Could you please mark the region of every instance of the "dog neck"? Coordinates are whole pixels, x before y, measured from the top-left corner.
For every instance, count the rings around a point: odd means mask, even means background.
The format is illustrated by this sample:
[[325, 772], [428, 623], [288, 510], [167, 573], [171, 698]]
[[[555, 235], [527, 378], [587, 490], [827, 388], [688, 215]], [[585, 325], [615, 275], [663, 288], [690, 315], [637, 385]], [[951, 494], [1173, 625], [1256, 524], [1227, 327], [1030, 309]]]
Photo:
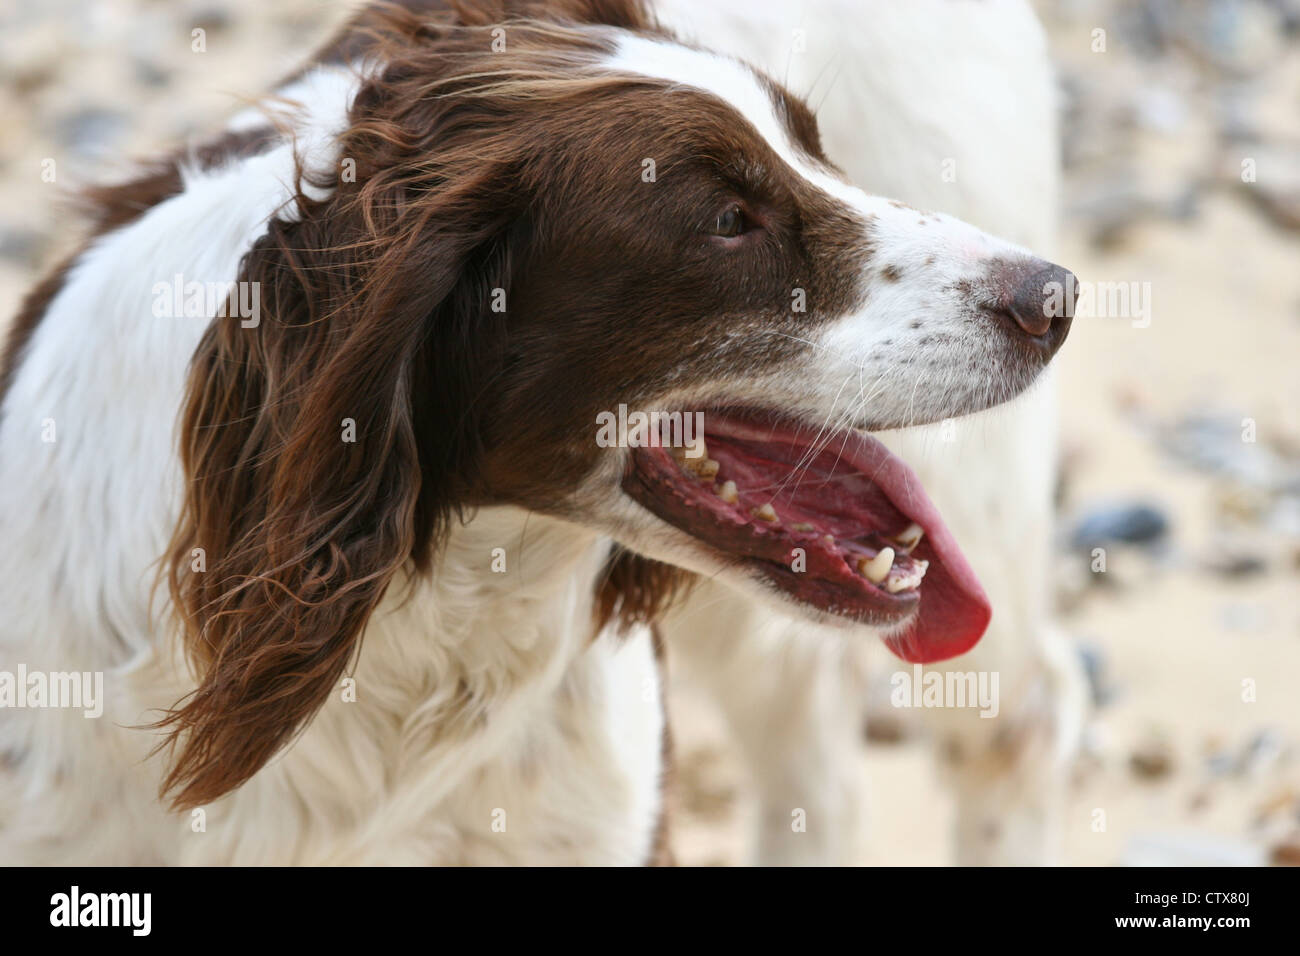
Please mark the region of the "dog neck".
[[427, 576], [407, 576], [394, 581], [368, 629], [426, 632], [442, 666], [451, 666], [467, 681], [489, 672], [495, 684], [506, 674], [518, 678], [539, 677], [553, 669], [556, 681], [564, 665], [591, 643], [595, 629], [593, 587], [610, 544], [588, 529], [516, 507], [500, 506], [481, 508], [463, 524], [455, 525], [432, 572]]

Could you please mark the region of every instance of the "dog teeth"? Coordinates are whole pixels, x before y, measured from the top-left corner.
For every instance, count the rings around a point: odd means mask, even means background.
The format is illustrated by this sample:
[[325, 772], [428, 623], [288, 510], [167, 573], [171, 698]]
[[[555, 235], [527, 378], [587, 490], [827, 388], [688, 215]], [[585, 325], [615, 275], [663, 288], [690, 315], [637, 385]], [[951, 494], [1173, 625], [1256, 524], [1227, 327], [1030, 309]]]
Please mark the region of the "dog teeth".
[[719, 473], [720, 463], [705, 456], [691, 458], [686, 456], [686, 449], [675, 446], [670, 449], [671, 454], [682, 470], [701, 479], [712, 479]]
[[729, 480], [722, 484], [720, 488], [716, 493], [719, 498], [723, 501], [730, 504], [735, 504], [739, 501], [737, 484], [733, 481]]
[[762, 520], [772, 523], [777, 522], [778, 516], [771, 503], [766, 503], [753, 511], [754, 515]]
[[896, 536], [894, 540], [902, 546], [905, 550], [909, 552], [919, 543], [923, 536], [924, 532], [920, 525], [914, 522]]
[[915, 560], [911, 568], [904, 572], [889, 577], [885, 584], [886, 590], [893, 594], [918, 587], [924, 577], [929, 565], [927, 561], [921, 560]]
[[720, 467], [719, 461], [706, 458], [696, 459], [682, 458], [680, 462], [681, 468], [701, 479], [711, 479], [717, 475]]
[[880, 584], [884, 581], [892, 568], [896, 552], [891, 547], [885, 547], [872, 558], [861, 557], [858, 561], [858, 570], [869, 580], [875, 584]]
[[792, 530], [800, 532], [809, 532], [814, 530], [813, 524], [801, 522], [802, 523], [796, 523], [790, 526]]

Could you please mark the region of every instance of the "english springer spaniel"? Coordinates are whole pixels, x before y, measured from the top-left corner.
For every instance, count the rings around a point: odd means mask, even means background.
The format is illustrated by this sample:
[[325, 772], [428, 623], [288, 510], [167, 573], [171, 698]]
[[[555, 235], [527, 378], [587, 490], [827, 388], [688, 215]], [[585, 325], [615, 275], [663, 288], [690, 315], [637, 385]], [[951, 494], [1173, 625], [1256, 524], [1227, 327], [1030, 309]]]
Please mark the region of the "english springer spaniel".
[[[748, 64], [675, 40], [638, 0], [427, 1], [369, 7], [262, 108], [238, 115], [217, 139], [94, 194], [95, 237], [28, 295], [0, 365], [0, 524], [0, 654], [15, 666], [0, 723], [0, 858], [45, 863], [638, 863], [664, 860], [666, 731], [654, 620], [694, 572], [804, 619], [873, 631], [908, 662], [948, 659], [978, 642], [992, 613], [982, 588], [913, 472], [868, 432], [964, 416], [1013, 398], [1034, 381], [1066, 337], [1070, 319], [1048, 290], [1073, 287], [1065, 270], [955, 219], [861, 192], [826, 160], [809, 107]], [[58, 704], [72, 674], [103, 674], [102, 719]], [[650, 422], [704, 425], [688, 448], [662, 443]]]

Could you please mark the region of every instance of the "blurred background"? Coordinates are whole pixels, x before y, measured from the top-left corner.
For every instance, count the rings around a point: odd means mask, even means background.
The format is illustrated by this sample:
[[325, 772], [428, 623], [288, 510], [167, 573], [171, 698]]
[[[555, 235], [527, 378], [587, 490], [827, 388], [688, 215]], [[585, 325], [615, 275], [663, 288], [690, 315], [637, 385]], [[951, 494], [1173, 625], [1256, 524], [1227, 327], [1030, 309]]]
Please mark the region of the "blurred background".
[[[1066, 862], [1093, 865], [1163, 863], [1300, 864], [1300, 330], [1300, 0], [1034, 0], [1058, 63], [1064, 164], [1062, 239], [1055, 256], [1084, 280], [1135, 282], [1150, 294], [1150, 325], [1137, 328], [1129, 318], [1081, 318], [1060, 358], [1064, 418], [1057, 593], [1061, 624], [1074, 639], [1089, 674], [1094, 707], [1070, 784], [1065, 833]], [[284, 74], [346, 14], [347, 4], [315, 0], [0, 0], [0, 324], [9, 320], [28, 285], [79, 237], [71, 195], [78, 185], [125, 175], [132, 161], [200, 135]], [[861, 862], [930, 865], [951, 862], [950, 805], [920, 728], [886, 704], [873, 708], [863, 731], [862, 761], [870, 782], [869, 831]], [[710, 704], [681, 687], [673, 700], [679, 783], [676, 842], [681, 863], [740, 863], [752, 807], [749, 783]], [[1093, 574], [1089, 564], [1095, 547], [1106, 549], [1106, 574]], [[1105, 833], [1091, 827], [1096, 807], [1108, 812]]]

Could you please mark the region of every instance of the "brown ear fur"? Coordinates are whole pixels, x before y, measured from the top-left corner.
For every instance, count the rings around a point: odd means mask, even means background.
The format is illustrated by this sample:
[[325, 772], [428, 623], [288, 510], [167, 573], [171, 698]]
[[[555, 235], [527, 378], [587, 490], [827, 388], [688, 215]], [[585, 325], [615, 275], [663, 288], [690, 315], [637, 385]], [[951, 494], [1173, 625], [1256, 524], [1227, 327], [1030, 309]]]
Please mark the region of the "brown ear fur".
[[614, 546], [607, 557], [596, 595], [597, 633], [611, 622], [617, 621], [620, 628], [625, 629], [636, 623], [651, 624], [658, 620], [676, 598], [687, 593], [697, 580], [691, 572]]
[[[481, 452], [471, 411], [500, 359], [493, 350], [503, 338], [487, 305], [510, 265], [505, 236], [512, 217], [510, 163], [467, 134], [473, 127], [450, 98], [420, 97], [419, 72], [398, 64], [360, 93], [341, 154], [357, 160], [356, 183], [330, 183], [335, 194], [321, 202], [299, 196], [293, 220], [276, 219], [243, 262], [239, 279], [260, 289], [260, 325], [245, 329], [235, 318], [215, 320], [196, 351], [181, 420], [181, 455], [186, 481], [184, 510], [172, 543], [169, 582], [192, 662], [202, 679], [197, 691], [162, 720], [173, 761], [162, 788], [179, 808], [210, 802], [245, 782], [300, 731], [325, 701], [356, 653], [363, 629], [393, 578], [406, 564], [427, 571], [434, 549], [463, 500]], [[202, 549], [207, 569], [191, 570], [195, 549]], [[355, 423], [355, 442], [344, 441], [345, 419]]]
[[[241, 265], [239, 281], [259, 284], [260, 325], [244, 329], [237, 319], [215, 319], [195, 354], [179, 431], [186, 497], [170, 551], [169, 586], [200, 687], [160, 721], [173, 762], [162, 786], [179, 808], [209, 802], [243, 784], [300, 731], [323, 704], [356, 653], [365, 625], [399, 570], [429, 571], [439, 543], [462, 505], [482, 499], [481, 399], [505, 365], [505, 316], [489, 309], [493, 288], [504, 288], [529, 250], [530, 178], [540, 148], [522, 119], [543, 98], [575, 95], [564, 54], [602, 49], [598, 37], [517, 22], [511, 28], [512, 57], [519, 79], [484, 85], [483, 78], [500, 70], [483, 10], [451, 3], [459, 15], [392, 8], [368, 11], [354, 28], [373, 60], [387, 65], [358, 92], [339, 154], [355, 161], [355, 181], [318, 181], [329, 197], [316, 201], [299, 192], [292, 215], [275, 219]], [[604, 16], [629, 26], [640, 22], [640, 5], [630, 0], [564, 0], [555, 6], [566, 16]], [[516, 14], [547, 7], [533, 0], [507, 0], [500, 9]], [[202, 549], [207, 569], [191, 571], [195, 549]], [[355, 442], [343, 441], [344, 420], [355, 422]]]

